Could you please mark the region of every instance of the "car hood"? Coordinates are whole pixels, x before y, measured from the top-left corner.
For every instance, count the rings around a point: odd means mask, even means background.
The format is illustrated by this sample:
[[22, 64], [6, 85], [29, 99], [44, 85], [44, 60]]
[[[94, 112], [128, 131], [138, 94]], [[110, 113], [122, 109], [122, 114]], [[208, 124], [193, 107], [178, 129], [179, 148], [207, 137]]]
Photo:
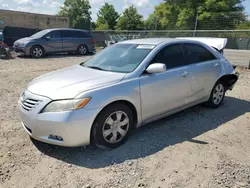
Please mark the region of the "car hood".
[[27, 38], [22, 38], [14, 42], [17, 43], [23, 43], [28, 42], [34, 40], [34, 38], [26, 37]]
[[68, 99], [73, 98], [77, 95], [83, 92], [101, 87], [109, 84], [113, 84], [119, 82], [123, 79], [126, 74], [122, 73], [117, 73], [97, 70], [89, 68], [84, 67], [79, 65], [76, 65], [71, 67], [52, 72], [41, 76], [33, 80], [28, 84], [27, 89], [31, 92], [35, 94], [48, 97], [54, 100], [63, 99]]

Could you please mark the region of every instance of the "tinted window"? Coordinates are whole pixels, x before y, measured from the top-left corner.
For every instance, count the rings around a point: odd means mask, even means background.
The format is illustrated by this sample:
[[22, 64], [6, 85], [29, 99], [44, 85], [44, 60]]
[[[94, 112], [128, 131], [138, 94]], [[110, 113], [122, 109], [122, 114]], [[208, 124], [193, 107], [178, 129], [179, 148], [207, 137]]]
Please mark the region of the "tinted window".
[[82, 31], [76, 31], [74, 32], [75, 36], [73, 37], [80, 38], [89, 38], [89, 35], [86, 33]]
[[62, 32], [63, 39], [64, 38], [88, 38], [90, 37], [87, 33], [82, 31], [77, 31], [65, 30], [60, 32]]
[[63, 30], [62, 32], [61, 30], [62, 37], [65, 38], [72, 38], [74, 36], [74, 32], [72, 31], [67, 30]]
[[60, 31], [53, 31], [52, 33], [51, 31], [50, 37], [56, 39], [61, 38], [60, 33]]
[[195, 63], [207, 61], [211, 60], [216, 59], [212, 53], [210, 52], [205, 48], [204, 47], [197, 44], [184, 44], [185, 54], [187, 59], [190, 64]]
[[168, 69], [185, 65], [185, 61], [183, 52], [182, 48], [180, 44], [176, 44], [174, 45], [168, 46], [163, 49], [157, 54], [155, 58], [154, 58], [152, 63], [162, 63], [166, 64], [167, 69]]

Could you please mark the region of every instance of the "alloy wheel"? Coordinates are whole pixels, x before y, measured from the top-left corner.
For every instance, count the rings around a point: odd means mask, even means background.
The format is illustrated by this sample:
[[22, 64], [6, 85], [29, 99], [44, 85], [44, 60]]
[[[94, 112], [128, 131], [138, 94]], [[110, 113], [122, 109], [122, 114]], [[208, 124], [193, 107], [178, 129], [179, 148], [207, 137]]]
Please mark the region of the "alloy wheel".
[[43, 50], [39, 47], [35, 47], [32, 51], [32, 53], [34, 56], [38, 58], [42, 56], [43, 54]]
[[80, 54], [85, 55], [87, 52], [87, 48], [85, 46], [81, 45], [79, 48], [79, 50]]
[[220, 103], [223, 99], [224, 95], [224, 86], [222, 84], [218, 84], [215, 88], [213, 94], [213, 101], [215, 105], [216, 103], [216, 105]]

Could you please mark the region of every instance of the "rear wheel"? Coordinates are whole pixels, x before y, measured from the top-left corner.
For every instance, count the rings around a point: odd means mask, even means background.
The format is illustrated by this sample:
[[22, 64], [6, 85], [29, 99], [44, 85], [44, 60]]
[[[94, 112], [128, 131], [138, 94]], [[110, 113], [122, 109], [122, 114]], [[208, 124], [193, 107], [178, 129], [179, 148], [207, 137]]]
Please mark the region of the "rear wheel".
[[33, 46], [31, 49], [31, 56], [34, 58], [39, 58], [43, 57], [45, 53], [44, 54], [44, 49], [40, 46]]
[[129, 134], [133, 127], [133, 116], [132, 112], [129, 107], [123, 104], [113, 104], [104, 109], [98, 116], [93, 126], [92, 137], [94, 144], [103, 149], [111, 148], [115, 148], [119, 146], [124, 143], [127, 139]]
[[87, 46], [85, 45], [79, 45], [78, 50], [77, 49], [78, 54], [82, 55], [86, 55], [88, 52]]
[[225, 93], [226, 91], [223, 83], [219, 81], [215, 84], [215, 85], [211, 93], [209, 101], [206, 104], [206, 105], [212, 108], [215, 108], [219, 107], [222, 103], [224, 99]]

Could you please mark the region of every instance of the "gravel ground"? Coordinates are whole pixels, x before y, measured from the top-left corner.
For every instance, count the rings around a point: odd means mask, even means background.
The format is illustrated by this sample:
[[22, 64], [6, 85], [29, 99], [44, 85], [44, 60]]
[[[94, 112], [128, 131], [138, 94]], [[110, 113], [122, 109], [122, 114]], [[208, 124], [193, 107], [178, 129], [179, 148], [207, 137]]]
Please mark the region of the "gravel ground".
[[21, 126], [17, 110], [17, 102], [21, 89], [25, 87], [30, 80], [42, 74], [83, 61], [84, 57], [68, 56], [53, 56], [38, 60], [22, 58], [6, 61], [0, 60], [0, 115], [0, 188], [14, 187], [27, 188], [46, 188], [50, 187], [57, 188], [63, 187], [70, 188], [109, 188], [113, 187], [124, 188], [128, 187], [159, 188], [194, 188], [198, 187], [213, 188], [223, 188], [227, 187], [234, 188], [250, 187], [250, 87], [250, 71], [239, 69], [241, 76], [233, 91], [227, 93], [224, 104], [219, 108], [214, 110], [199, 106], [155, 122], [135, 130], [126, 144], [114, 150], [104, 151], [91, 146], [76, 148], [65, 148], [48, 145], [31, 140]]

